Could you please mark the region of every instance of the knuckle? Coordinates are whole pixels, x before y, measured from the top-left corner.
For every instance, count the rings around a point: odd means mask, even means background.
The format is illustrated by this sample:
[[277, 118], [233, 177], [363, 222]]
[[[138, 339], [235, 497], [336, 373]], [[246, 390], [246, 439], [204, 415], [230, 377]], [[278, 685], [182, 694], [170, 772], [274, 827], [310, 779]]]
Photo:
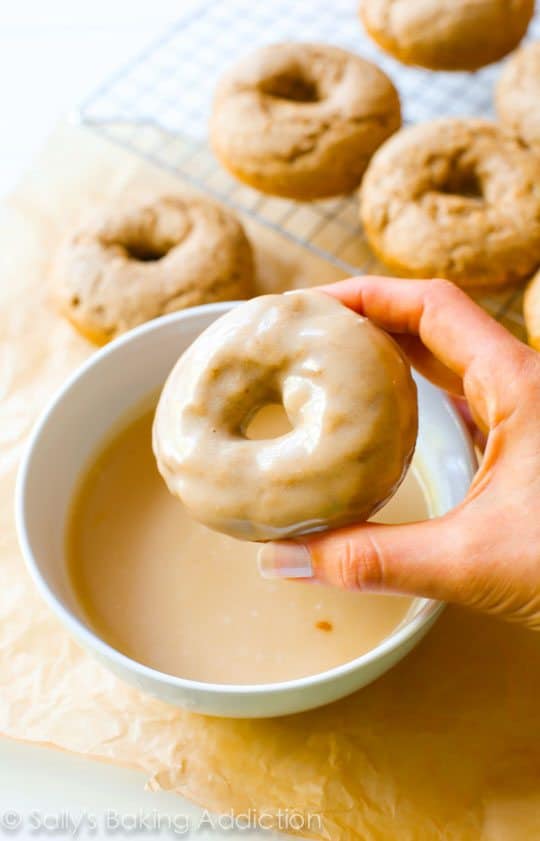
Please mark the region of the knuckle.
[[451, 281], [445, 278], [436, 277], [432, 281], [432, 288], [436, 290], [441, 294], [447, 294], [456, 290], [455, 284]]
[[383, 553], [381, 548], [373, 536], [370, 532], [366, 532], [365, 539], [363, 543], [363, 550], [361, 554], [361, 562], [358, 567], [358, 575], [361, 582], [361, 586], [375, 588], [379, 588], [384, 584], [385, 574], [385, 565]]
[[430, 295], [434, 303], [439, 304], [446, 302], [450, 299], [454, 299], [457, 297], [463, 297], [464, 293], [451, 281], [438, 278], [430, 281]]
[[516, 374], [520, 381], [519, 385], [536, 397], [538, 396], [538, 391], [540, 384], [540, 354], [534, 350], [522, 343], [516, 342], [513, 348], [513, 357], [512, 361], [514, 365]]
[[480, 357], [472, 363], [464, 379], [464, 383], [471, 393], [492, 394], [491, 404], [486, 408], [489, 427], [493, 427], [512, 415], [519, 409], [519, 416], [527, 417], [536, 412], [540, 397], [540, 355], [512, 337], [512, 341], [506, 345], [505, 352], [501, 353], [495, 371], [490, 357]]
[[352, 590], [374, 588], [382, 584], [383, 576], [383, 567], [382, 556], [375, 541], [367, 534], [360, 536], [352, 534], [343, 537], [337, 549], [335, 560], [335, 567], [338, 586]]
[[356, 571], [357, 553], [354, 538], [347, 536], [341, 539], [335, 548], [335, 554], [333, 560], [333, 567], [335, 579], [335, 583], [338, 587], [349, 590], [357, 589], [357, 580]]

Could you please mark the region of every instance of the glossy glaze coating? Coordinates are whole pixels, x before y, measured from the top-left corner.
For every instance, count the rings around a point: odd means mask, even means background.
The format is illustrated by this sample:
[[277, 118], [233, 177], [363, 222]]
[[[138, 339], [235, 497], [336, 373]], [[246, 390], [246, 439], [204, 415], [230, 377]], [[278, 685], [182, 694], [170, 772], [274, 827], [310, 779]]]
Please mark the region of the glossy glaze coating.
[[[293, 536], [367, 519], [391, 496], [403, 478], [413, 453], [417, 431], [416, 389], [407, 363], [390, 336], [323, 293], [299, 292], [294, 294], [261, 296], [235, 308], [205, 330], [178, 361], [163, 390], [155, 418], [153, 438], [158, 467], [172, 493], [180, 498], [194, 517], [214, 529], [250, 541]], [[263, 405], [282, 402], [293, 429], [282, 437], [251, 441], [244, 435], [248, 422]]]

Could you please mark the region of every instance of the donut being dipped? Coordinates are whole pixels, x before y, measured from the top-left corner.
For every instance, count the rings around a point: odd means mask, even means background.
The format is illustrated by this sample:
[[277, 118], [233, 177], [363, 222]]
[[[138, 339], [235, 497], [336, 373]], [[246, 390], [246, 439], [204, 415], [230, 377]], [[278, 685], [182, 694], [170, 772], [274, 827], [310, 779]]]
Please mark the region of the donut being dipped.
[[210, 138], [213, 149], [220, 162], [238, 179], [263, 192], [297, 200], [311, 200], [350, 192], [358, 186], [371, 156], [380, 144], [402, 124], [398, 92], [390, 80], [378, 67], [354, 54], [330, 45], [288, 42], [264, 46], [241, 59], [219, 81], [215, 94], [210, 125]]
[[254, 294], [254, 263], [251, 247], [240, 221], [232, 212], [206, 198], [196, 196], [162, 195], [150, 202], [137, 204], [115, 212], [111, 211], [102, 218], [68, 236], [59, 251], [54, 268], [54, 295], [60, 311], [82, 335], [97, 344], [103, 344], [125, 331], [156, 317], [188, 307], [217, 301], [242, 299]]
[[[154, 421], [153, 445], [158, 467], [171, 492], [180, 498], [193, 517], [211, 528], [240, 539], [260, 541], [292, 537], [368, 519], [392, 496], [404, 477], [414, 451], [418, 422], [416, 389], [408, 364], [395, 342], [378, 327], [325, 294], [311, 291], [257, 297], [232, 309], [203, 332], [177, 362], [162, 391]], [[245, 436], [249, 422], [264, 405], [281, 403], [293, 428], [278, 438], [251, 440]]]

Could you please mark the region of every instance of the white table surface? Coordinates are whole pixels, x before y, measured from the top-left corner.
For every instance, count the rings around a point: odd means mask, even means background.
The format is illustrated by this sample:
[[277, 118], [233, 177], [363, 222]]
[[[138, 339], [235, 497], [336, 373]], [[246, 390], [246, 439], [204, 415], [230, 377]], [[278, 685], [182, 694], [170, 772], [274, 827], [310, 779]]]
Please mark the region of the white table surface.
[[0, 197], [6, 194], [17, 182], [57, 122], [116, 69], [145, 47], [148, 42], [161, 34], [191, 4], [191, 0], [59, 0], [0, 0], [0, 99], [2, 114], [0, 137]]
[[[55, 124], [114, 70], [167, 28], [189, 4], [184, 0], [93, 0], [87, 3], [80, 0], [0, 0], [0, 100], [3, 114], [0, 135], [0, 198], [7, 194], [22, 176]], [[219, 829], [198, 831], [202, 812], [175, 794], [144, 792], [145, 775], [44, 748], [0, 739], [0, 838], [161, 838], [186, 837], [186, 825], [191, 827], [190, 835], [203, 839], [222, 835]], [[77, 833], [71, 821], [77, 820], [85, 816]], [[246, 841], [257, 833], [241, 832]], [[237, 838], [237, 832], [226, 832], [227, 838]], [[118, 829], [120, 819], [125, 829]]]
[[[218, 839], [222, 833], [209, 827], [209, 822], [217, 819], [170, 792], [144, 792], [145, 776], [138, 772], [101, 763], [49, 749], [2, 740], [0, 744], [0, 838], [78, 839], [95, 838], [141, 839], [191, 837], [206, 841], [211, 838]], [[241, 833], [245, 841], [257, 837], [251, 833]], [[239, 835], [235, 832], [227, 832], [227, 837], [234, 841]]]

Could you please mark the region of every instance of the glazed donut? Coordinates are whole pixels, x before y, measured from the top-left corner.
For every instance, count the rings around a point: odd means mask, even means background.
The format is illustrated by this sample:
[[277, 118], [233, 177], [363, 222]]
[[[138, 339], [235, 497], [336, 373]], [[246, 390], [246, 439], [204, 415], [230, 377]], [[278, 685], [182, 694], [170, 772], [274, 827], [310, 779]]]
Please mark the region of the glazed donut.
[[405, 129], [389, 140], [374, 157], [364, 178], [361, 192], [360, 213], [366, 236], [375, 254], [396, 273], [414, 277], [445, 277], [464, 287], [502, 286], [527, 278], [540, 262], [540, 161], [494, 124], [484, 120], [447, 118]]
[[263, 192], [300, 200], [309, 200], [350, 192], [359, 184], [368, 162], [375, 149], [401, 125], [399, 96], [389, 78], [374, 65], [337, 47], [304, 43], [283, 43], [260, 48], [240, 61], [221, 80], [215, 93], [210, 128], [211, 143], [218, 160], [240, 180]]
[[495, 98], [498, 116], [503, 125], [534, 150], [540, 153], [540, 41], [523, 46], [507, 62], [497, 85]]
[[403, 63], [422, 66], [429, 69], [451, 71], [474, 70], [498, 60], [515, 48], [524, 36], [534, 12], [534, 0], [444, 0], [361, 0], [360, 15], [367, 32], [379, 46]]
[[525, 291], [523, 303], [524, 318], [527, 331], [529, 344], [540, 352], [540, 271], [538, 271], [530, 281]]
[[[417, 431], [416, 389], [408, 364], [396, 344], [386, 333], [323, 293], [309, 291], [259, 297], [235, 307], [204, 331], [177, 362], [162, 392], [154, 421], [153, 442], [158, 467], [171, 492], [180, 498], [192, 515], [209, 527], [241, 539], [261, 541], [303, 534], [369, 518], [394, 492], [404, 476], [413, 453]], [[250, 441], [245, 434], [246, 426], [262, 406], [281, 401], [293, 428], [278, 438]]]
[[230, 211], [203, 197], [161, 196], [153, 201], [110, 216], [69, 236], [61, 248], [54, 269], [54, 293], [61, 311], [85, 338], [100, 344], [137, 325], [161, 315], [191, 306], [215, 301], [240, 299], [253, 294], [253, 261], [251, 248], [240, 221]]

